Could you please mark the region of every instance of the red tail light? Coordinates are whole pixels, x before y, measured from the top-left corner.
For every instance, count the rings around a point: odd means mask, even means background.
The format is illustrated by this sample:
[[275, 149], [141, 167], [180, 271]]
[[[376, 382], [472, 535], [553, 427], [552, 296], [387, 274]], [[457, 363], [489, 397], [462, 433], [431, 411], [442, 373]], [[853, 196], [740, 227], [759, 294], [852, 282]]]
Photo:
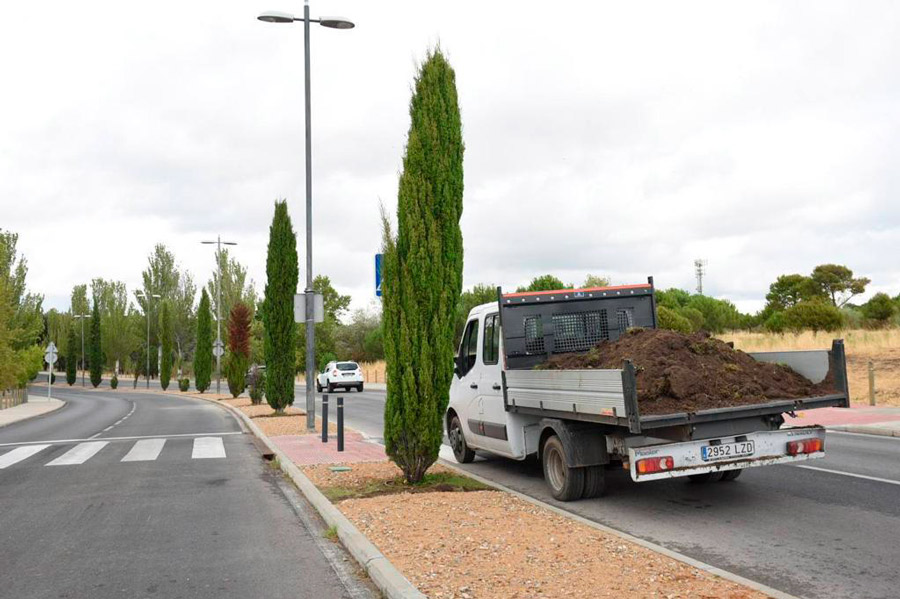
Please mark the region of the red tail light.
[[331, 373], [335, 376], [337, 376], [339, 373], [339, 371], [337, 370], [335, 370]]
[[807, 454], [824, 451], [824, 441], [819, 438], [814, 438], [795, 441], [791, 441], [787, 443], [787, 453], [792, 456], [795, 456], [799, 454]]
[[636, 469], [639, 474], [648, 474], [652, 473], [672, 470], [674, 467], [674, 461], [672, 457], [668, 456], [660, 456], [662, 457], [657, 457], [641, 459], [636, 462]]

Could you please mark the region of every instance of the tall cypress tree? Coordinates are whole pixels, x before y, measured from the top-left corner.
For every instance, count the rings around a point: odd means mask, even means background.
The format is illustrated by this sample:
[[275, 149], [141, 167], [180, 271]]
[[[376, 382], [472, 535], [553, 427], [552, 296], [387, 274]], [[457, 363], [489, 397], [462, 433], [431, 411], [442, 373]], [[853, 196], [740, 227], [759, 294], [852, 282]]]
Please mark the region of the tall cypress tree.
[[69, 330], [67, 339], [66, 358], [66, 381], [69, 386], [74, 385], [77, 379], [78, 339], [73, 325]]
[[162, 361], [160, 365], [160, 383], [163, 390], [166, 390], [171, 379], [172, 366], [173, 362], [173, 324], [171, 310], [168, 300], [163, 300], [160, 315], [160, 339], [162, 355]]
[[90, 379], [91, 383], [95, 388], [99, 386], [102, 380], [103, 358], [101, 343], [101, 328], [99, 306], [96, 296], [93, 302], [93, 307], [90, 327], [89, 350], [90, 372]]
[[411, 122], [398, 192], [397, 235], [393, 236], [388, 219], [384, 217], [384, 253], [383, 302], [384, 346], [388, 372], [384, 425], [386, 452], [402, 470], [409, 483], [419, 482], [437, 458], [442, 439], [442, 422], [449, 400], [449, 389], [453, 374], [454, 316], [462, 284], [463, 248], [459, 222], [463, 207], [463, 142], [454, 71], [440, 50], [429, 53], [419, 70], [410, 107]]
[[197, 314], [197, 336], [194, 363], [195, 385], [197, 390], [202, 393], [210, 386], [212, 363], [212, 334], [210, 301], [206, 289], [203, 288]]
[[276, 201], [273, 219], [270, 229], [266, 268], [265, 305], [263, 312], [265, 334], [264, 345], [266, 368], [266, 398], [270, 406], [278, 413], [283, 413], [285, 408], [294, 402], [294, 343], [295, 327], [293, 305], [299, 277], [298, 258], [296, 247], [296, 237], [288, 211], [286, 201]]

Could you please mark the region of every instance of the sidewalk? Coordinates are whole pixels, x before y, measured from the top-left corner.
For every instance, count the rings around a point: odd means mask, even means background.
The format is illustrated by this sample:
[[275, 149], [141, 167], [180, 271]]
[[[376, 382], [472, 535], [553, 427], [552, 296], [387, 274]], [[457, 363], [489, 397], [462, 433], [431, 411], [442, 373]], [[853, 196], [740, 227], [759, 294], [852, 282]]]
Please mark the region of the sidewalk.
[[61, 408], [65, 405], [66, 402], [58, 399], [51, 398], [30, 396], [28, 402], [8, 409], [0, 410], [0, 428], [18, 422], [46, 414]]
[[796, 419], [786, 418], [786, 426], [804, 426], [816, 424], [824, 426], [831, 430], [886, 436], [900, 437], [900, 408], [896, 407], [862, 406], [856, 406], [849, 408], [825, 408], [798, 412]]
[[366, 441], [361, 433], [345, 428], [344, 452], [337, 452], [337, 434], [330, 435], [327, 443], [323, 443], [320, 435], [290, 435], [270, 437], [270, 440], [296, 464], [302, 466], [321, 464], [335, 464], [345, 462], [379, 462], [387, 459], [383, 446], [373, 442]]

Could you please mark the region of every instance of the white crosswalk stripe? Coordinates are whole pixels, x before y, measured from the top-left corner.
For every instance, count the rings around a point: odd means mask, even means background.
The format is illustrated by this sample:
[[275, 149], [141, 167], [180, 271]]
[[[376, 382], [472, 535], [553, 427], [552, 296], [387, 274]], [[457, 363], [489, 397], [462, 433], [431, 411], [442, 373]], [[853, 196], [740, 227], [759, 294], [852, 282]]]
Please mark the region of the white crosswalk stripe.
[[41, 445], [34, 445], [19, 447], [8, 452], [1, 456], [0, 457], [0, 470], [4, 469], [32, 456], [51, 446], [48, 444], [43, 444]]
[[46, 464], [47, 466], [76, 465], [84, 463], [100, 451], [110, 443], [102, 440], [93, 442], [80, 443], [58, 458]]
[[192, 459], [199, 459], [222, 458], [226, 457], [223, 441], [221, 437], [202, 437], [194, 439], [192, 454]]
[[161, 453], [166, 441], [165, 439], [144, 439], [136, 442], [129, 452], [122, 458], [121, 462], [146, 461], [155, 461]]

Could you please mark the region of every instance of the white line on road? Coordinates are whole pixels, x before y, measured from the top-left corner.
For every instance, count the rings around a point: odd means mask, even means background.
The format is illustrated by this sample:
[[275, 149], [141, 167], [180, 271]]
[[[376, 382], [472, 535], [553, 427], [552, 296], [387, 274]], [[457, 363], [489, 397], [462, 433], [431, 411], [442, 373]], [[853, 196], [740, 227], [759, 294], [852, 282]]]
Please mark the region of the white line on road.
[[218, 437], [201, 437], [194, 440], [192, 452], [192, 459], [201, 459], [226, 458], [225, 450], [222, 438]]
[[49, 444], [44, 444], [42, 445], [33, 445], [25, 447], [21, 447], [14, 449], [0, 457], [0, 470], [4, 469], [32, 456], [50, 446]]
[[[120, 437], [107, 437], [102, 440], [106, 441], [123, 441], [143, 439], [197, 437], [213, 435], [222, 436], [244, 434], [239, 431], [230, 431], [228, 432], [216, 432], [161, 435], [132, 436]], [[84, 442], [93, 440], [92, 437], [87, 439], [67, 439], [36, 441], [9, 443], [0, 444], [0, 447], [10, 447], [25, 446], [41, 444], [71, 444]]]
[[828, 469], [824, 468], [805, 465], [794, 465], [793, 467], [829, 473], [864, 479], [879, 482], [897, 485], [900, 485], [900, 481], [864, 475]]
[[132, 407], [128, 414], [111, 425], [105, 428], [101, 431], [90, 437], [91, 439], [95, 438], [108, 431], [125, 421], [128, 418], [135, 412], [136, 408], [136, 402], [132, 401]]
[[156, 460], [161, 452], [166, 441], [165, 439], [144, 439], [136, 442], [130, 451], [122, 458], [121, 462], [146, 461], [152, 461]]
[[108, 443], [107, 441], [84, 442], [76, 446], [58, 458], [45, 465], [49, 466], [72, 465], [82, 464], [103, 449]]

